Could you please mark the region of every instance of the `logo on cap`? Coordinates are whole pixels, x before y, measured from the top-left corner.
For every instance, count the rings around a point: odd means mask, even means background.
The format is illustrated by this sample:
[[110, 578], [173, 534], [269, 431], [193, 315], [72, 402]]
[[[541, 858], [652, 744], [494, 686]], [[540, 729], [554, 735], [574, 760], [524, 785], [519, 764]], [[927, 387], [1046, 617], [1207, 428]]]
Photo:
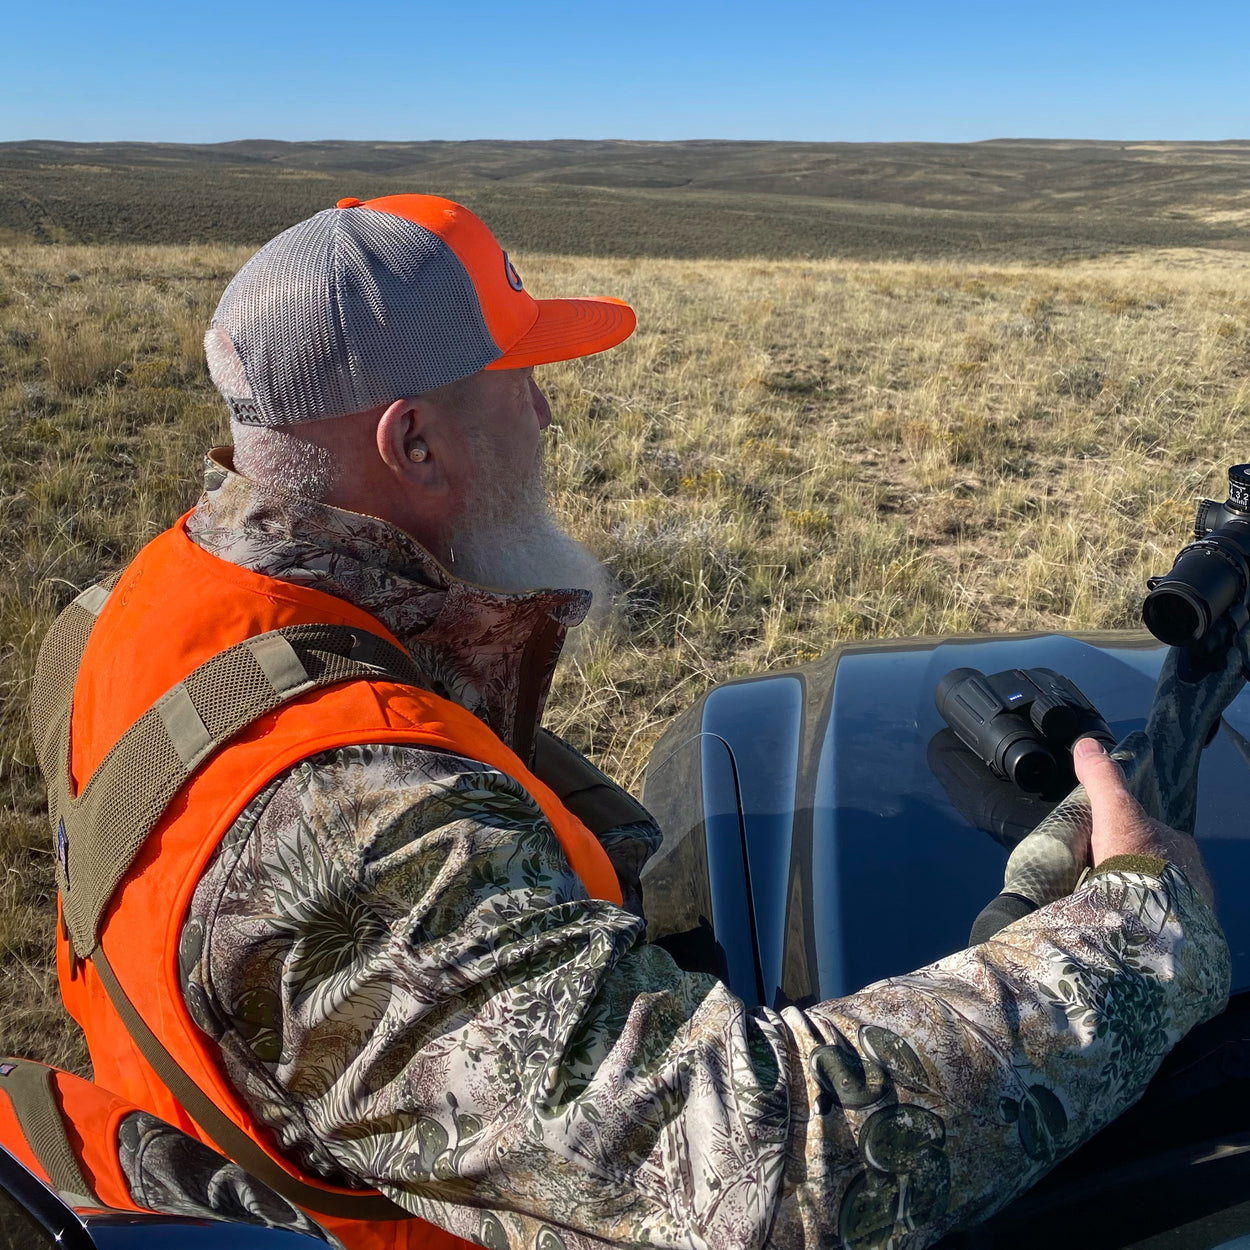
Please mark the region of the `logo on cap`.
[[503, 255], [505, 267], [505, 273], [510, 286], [516, 291], [520, 292], [523, 288], [522, 281], [517, 271], [505, 251]]

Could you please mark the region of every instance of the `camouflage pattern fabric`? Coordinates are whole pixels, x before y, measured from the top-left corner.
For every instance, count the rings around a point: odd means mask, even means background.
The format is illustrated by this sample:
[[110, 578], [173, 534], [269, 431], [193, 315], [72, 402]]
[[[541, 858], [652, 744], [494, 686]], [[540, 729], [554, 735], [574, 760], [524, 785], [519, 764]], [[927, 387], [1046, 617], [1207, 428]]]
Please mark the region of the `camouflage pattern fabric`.
[[297, 1208], [212, 1149], [147, 1112], [135, 1111], [122, 1118], [117, 1129], [118, 1159], [132, 1200], [139, 1206], [160, 1214], [225, 1221], [299, 1232], [339, 1248], [341, 1243]]
[[[1221, 1010], [1229, 989], [1229, 951], [1212, 912], [1179, 872], [1109, 872], [1004, 930], [994, 941], [809, 1010], [749, 1010], [713, 978], [681, 971], [665, 951], [647, 944], [639, 915], [587, 897], [537, 806], [515, 782], [479, 763], [437, 751], [363, 744], [305, 759], [258, 794], [229, 831], [201, 880], [183, 930], [180, 968], [195, 1020], [219, 1042], [229, 1079], [290, 1156], [330, 1181], [370, 1183], [421, 1216], [487, 1246], [557, 1250], [606, 1244], [693, 1248], [920, 1247], [997, 1209], [1139, 1097], [1166, 1051], [1191, 1027]], [[438, 675], [492, 725], [509, 726], [510, 664], [523, 653], [536, 604], [569, 622], [583, 603], [570, 594], [500, 595], [458, 585], [410, 539], [385, 523], [257, 488], [215, 459], [189, 531], [209, 551], [259, 572], [313, 584], [374, 611]], [[659, 832], [642, 825], [603, 838], [615, 864], [634, 875]], [[489, 652], [477, 655], [474, 604], [491, 620]], [[464, 614], [454, 631], [443, 618], [451, 605]]]

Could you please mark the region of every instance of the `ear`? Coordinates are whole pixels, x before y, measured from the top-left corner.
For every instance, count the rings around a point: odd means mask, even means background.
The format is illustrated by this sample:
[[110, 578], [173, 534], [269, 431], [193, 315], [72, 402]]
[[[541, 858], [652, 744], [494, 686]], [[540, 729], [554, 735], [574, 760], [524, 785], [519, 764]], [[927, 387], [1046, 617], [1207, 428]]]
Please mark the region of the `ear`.
[[394, 400], [384, 411], [376, 426], [376, 439], [379, 456], [391, 471], [406, 478], [422, 469], [422, 464], [412, 460], [409, 455], [410, 450], [421, 441], [422, 433], [427, 416], [424, 403], [418, 398]]

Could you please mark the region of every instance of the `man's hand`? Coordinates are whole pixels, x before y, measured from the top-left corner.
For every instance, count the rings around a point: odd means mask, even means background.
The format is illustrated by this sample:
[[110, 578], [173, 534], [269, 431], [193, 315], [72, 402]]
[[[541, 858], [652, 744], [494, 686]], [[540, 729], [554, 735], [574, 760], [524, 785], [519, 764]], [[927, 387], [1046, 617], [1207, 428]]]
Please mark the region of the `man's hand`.
[[1084, 738], [1077, 742], [1073, 754], [1075, 771], [1089, 798], [1092, 810], [1091, 858], [1094, 866], [1113, 856], [1127, 854], [1153, 856], [1172, 862], [1184, 871], [1189, 881], [1209, 904], [1213, 904], [1213, 889], [1194, 839], [1149, 817], [1126, 787], [1121, 769], [1096, 739]]

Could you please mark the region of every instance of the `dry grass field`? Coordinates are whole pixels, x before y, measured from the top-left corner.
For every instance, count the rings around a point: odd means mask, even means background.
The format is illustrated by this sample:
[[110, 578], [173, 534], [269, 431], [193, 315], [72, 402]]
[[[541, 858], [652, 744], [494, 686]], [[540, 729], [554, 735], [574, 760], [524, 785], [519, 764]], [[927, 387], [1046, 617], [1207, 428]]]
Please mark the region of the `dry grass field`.
[[[1164, 569], [1186, 534], [1196, 496], [1220, 490], [1225, 464], [1250, 458], [1250, 253], [1185, 250], [1053, 267], [822, 261], [607, 260], [538, 255], [516, 257], [529, 288], [540, 295], [599, 292], [623, 295], [639, 309], [640, 331], [616, 352], [542, 371], [557, 419], [549, 434], [551, 485], [560, 514], [615, 570], [624, 589], [624, 625], [562, 666], [549, 722], [631, 785], [667, 720], [717, 679], [812, 658], [845, 638], [1134, 625], [1145, 576]], [[54, 913], [43, 797], [24, 720], [24, 698], [39, 638], [58, 608], [194, 502], [200, 454], [226, 427], [201, 363], [200, 336], [219, 292], [248, 251], [230, 247], [42, 246], [0, 247], [0, 687], [0, 865], [0, 1049], [81, 1066], [84, 1052], [62, 1017], [48, 960]]]

